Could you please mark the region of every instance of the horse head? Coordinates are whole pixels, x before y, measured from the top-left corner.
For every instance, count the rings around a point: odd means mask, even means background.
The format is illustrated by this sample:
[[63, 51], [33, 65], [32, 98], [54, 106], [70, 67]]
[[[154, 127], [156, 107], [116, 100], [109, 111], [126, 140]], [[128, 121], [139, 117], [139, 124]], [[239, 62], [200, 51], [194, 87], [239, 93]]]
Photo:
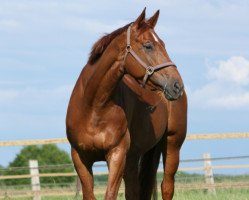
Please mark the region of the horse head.
[[177, 100], [183, 93], [184, 86], [180, 75], [174, 63], [172, 63], [170, 59], [166, 50], [164, 42], [159, 38], [154, 29], [158, 20], [159, 16], [159, 10], [150, 18], [147, 21], [145, 18], [145, 8], [140, 15], [128, 28], [126, 33], [124, 33], [126, 38], [126, 46], [124, 60], [124, 65], [126, 73], [127, 73], [133, 77], [144, 87], [149, 87], [161, 91], [168, 100]]

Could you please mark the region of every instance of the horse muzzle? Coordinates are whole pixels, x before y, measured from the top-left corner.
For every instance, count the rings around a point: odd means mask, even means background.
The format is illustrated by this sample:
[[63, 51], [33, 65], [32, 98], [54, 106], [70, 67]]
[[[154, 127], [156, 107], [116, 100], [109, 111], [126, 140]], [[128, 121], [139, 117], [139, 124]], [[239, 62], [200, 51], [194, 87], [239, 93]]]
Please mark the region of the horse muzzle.
[[168, 79], [165, 84], [163, 88], [162, 87], [164, 95], [166, 98], [167, 99], [171, 101], [177, 100], [178, 98], [182, 96], [184, 88], [184, 87], [179, 81], [172, 79], [170, 80]]

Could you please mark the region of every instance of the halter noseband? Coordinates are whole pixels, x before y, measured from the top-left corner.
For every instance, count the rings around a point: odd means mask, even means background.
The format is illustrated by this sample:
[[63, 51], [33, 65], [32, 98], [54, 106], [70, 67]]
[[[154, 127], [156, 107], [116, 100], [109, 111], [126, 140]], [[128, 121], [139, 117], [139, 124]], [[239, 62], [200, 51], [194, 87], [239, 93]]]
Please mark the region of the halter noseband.
[[145, 72], [145, 76], [144, 74], [142, 86], [144, 87], [147, 80], [149, 76], [150, 76], [156, 71], [160, 70], [160, 69], [172, 66], [176, 67], [176, 65], [172, 62], [167, 62], [154, 66], [147, 65], [133, 50], [131, 46], [130, 39], [131, 32], [131, 28], [132, 24], [128, 27], [127, 34], [127, 39], [126, 52], [124, 58], [124, 64], [126, 59], [126, 58], [129, 52], [143, 67], [144, 67], [146, 71]]

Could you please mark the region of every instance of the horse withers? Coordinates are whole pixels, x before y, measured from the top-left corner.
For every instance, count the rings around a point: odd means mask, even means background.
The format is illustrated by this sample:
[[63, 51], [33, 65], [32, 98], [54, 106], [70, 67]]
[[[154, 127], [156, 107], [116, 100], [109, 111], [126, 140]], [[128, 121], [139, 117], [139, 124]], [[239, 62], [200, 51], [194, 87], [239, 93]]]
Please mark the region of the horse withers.
[[150, 200], [156, 191], [156, 174], [161, 154], [163, 156], [164, 170], [164, 177], [161, 186], [162, 198], [168, 200], [173, 198], [174, 188], [174, 176], [177, 170], [179, 162], [179, 152], [186, 135], [187, 117], [187, 100], [182, 79], [175, 65], [170, 59], [166, 51], [164, 42], [159, 38], [154, 29], [159, 16], [159, 10], [150, 19], [145, 19], [145, 9], [135, 21], [104, 36], [94, 44], [88, 61], [80, 75], [73, 90], [68, 107], [66, 122], [67, 136], [71, 146], [71, 154], [74, 165], [82, 184], [83, 200], [95, 200], [92, 166], [95, 161], [107, 161], [109, 172], [105, 199], [116, 199], [122, 178], [125, 183], [125, 198], [131, 200]]

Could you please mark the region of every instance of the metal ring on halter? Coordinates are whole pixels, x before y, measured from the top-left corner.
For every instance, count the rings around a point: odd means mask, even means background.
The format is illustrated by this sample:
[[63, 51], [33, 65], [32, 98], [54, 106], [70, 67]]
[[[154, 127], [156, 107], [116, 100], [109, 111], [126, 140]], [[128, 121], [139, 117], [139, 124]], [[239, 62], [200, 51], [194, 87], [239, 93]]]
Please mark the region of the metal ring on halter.
[[129, 52], [130, 52], [131, 48], [132, 49], [131, 45], [127, 45], [126, 47], [126, 51]]
[[152, 66], [148, 66], [147, 68], [146, 66], [146, 74], [151, 75], [154, 73], [154, 68]]

